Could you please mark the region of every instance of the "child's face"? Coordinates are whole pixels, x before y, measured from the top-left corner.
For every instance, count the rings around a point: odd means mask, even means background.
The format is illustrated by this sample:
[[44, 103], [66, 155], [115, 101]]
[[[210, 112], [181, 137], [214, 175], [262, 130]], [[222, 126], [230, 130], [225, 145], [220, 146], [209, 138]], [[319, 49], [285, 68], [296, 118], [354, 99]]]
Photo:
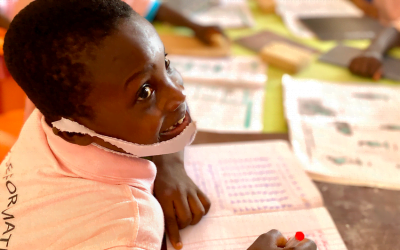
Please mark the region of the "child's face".
[[[88, 52], [85, 57], [91, 81], [94, 87], [86, 102], [94, 111], [94, 119], [80, 118], [75, 119], [80, 123], [100, 134], [106, 135], [139, 144], [151, 144], [171, 139], [179, 134], [191, 122], [187, 110], [181, 77], [170, 65], [165, 56], [164, 46], [152, 25], [142, 18], [135, 17], [124, 21], [119, 24], [117, 32], [106, 38], [102, 45], [96, 50]], [[172, 125], [176, 125], [174, 129], [167, 131]], [[180, 120], [186, 115], [185, 121]]]

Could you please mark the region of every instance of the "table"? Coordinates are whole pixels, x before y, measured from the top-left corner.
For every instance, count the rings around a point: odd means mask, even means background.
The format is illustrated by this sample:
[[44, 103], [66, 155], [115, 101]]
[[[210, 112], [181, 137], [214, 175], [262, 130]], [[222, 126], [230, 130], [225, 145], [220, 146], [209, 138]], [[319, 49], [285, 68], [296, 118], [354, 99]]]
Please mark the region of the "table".
[[[319, 182], [315, 182], [323, 197], [326, 207], [329, 211], [345, 243], [349, 250], [367, 250], [400, 249], [400, 192], [373, 188], [338, 185]], [[216, 143], [245, 141], [262, 140], [288, 140], [288, 134], [253, 134], [249, 135], [239, 134], [217, 134], [211, 133], [199, 132], [193, 144]]]

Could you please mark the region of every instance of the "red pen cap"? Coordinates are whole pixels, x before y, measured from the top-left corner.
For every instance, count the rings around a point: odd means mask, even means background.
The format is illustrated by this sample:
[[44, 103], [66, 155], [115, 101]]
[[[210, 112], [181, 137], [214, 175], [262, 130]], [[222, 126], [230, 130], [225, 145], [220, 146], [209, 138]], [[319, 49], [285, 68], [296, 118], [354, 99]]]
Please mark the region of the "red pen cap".
[[295, 237], [298, 241], [302, 241], [305, 237], [304, 233], [300, 232], [296, 232]]

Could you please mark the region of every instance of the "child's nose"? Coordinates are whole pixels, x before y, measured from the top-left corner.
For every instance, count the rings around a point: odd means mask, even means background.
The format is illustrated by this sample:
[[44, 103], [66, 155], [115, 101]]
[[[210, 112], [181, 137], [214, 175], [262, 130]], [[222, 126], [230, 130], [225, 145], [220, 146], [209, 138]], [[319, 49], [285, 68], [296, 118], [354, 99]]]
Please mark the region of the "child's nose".
[[167, 96], [166, 97], [167, 100], [165, 104], [165, 110], [169, 112], [172, 112], [179, 108], [181, 104], [185, 102], [186, 98], [186, 95], [184, 91], [184, 87], [183, 86], [178, 84], [173, 84], [175, 85], [170, 85], [168, 86], [168, 90], [166, 93]]

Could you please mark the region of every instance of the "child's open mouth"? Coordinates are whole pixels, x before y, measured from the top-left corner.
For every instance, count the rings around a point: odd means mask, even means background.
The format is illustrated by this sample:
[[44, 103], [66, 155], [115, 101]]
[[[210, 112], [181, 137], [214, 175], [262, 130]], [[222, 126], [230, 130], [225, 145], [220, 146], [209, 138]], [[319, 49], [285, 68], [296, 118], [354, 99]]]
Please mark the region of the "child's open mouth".
[[191, 120], [190, 117], [189, 113], [186, 111], [185, 115], [177, 122], [166, 130], [160, 133], [160, 137], [161, 141], [164, 141], [169, 140], [179, 135], [189, 124]]

